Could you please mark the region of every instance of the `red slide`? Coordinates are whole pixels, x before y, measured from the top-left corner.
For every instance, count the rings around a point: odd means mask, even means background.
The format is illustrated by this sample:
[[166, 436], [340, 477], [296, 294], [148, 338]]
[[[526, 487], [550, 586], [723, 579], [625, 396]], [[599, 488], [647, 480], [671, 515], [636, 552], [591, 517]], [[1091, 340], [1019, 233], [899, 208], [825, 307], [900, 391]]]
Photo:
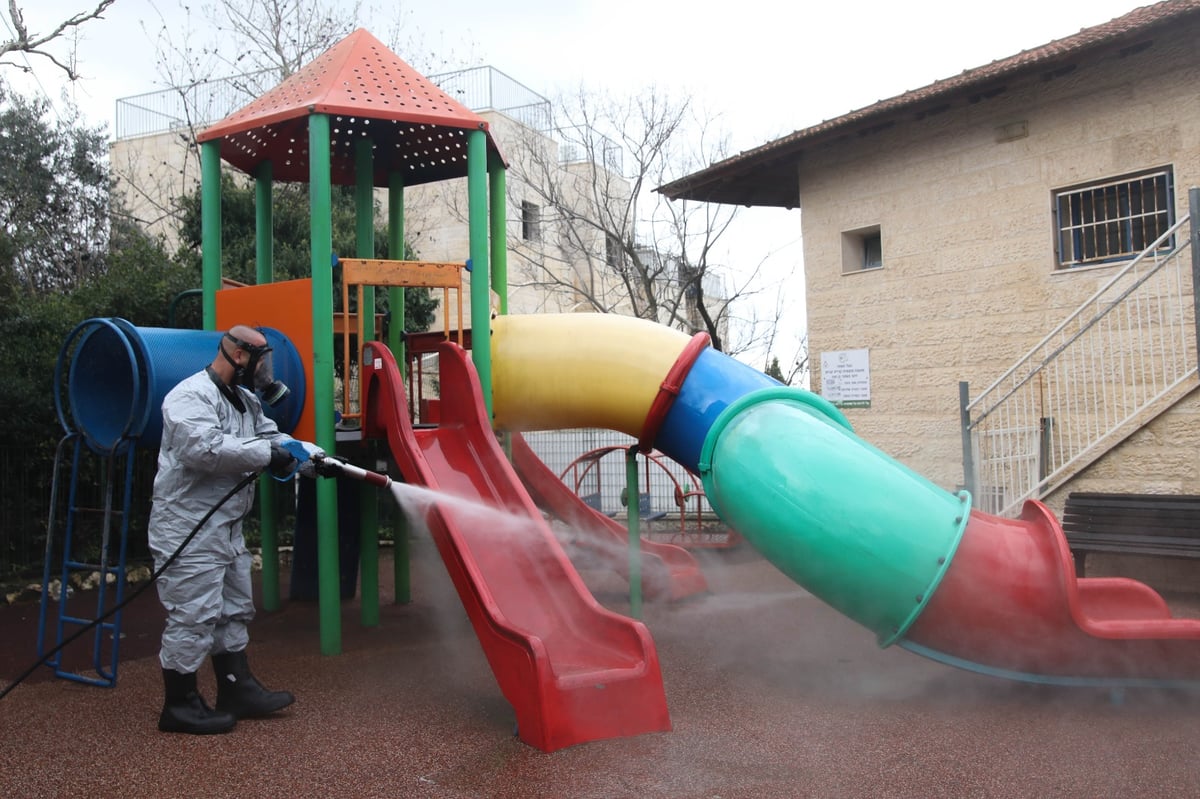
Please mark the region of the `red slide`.
[[1006, 678], [1056, 684], [1132, 686], [1177, 682], [1193, 684], [1200, 671], [1200, 619], [1173, 617], [1164, 599], [1146, 584], [1122, 577], [1078, 578], [1059, 522], [1045, 504], [1029, 499], [1019, 519], [1012, 520], [973, 511], [955, 557], [923, 613], [910, 628], [901, 646], [941, 662]]
[[[627, 527], [589, 506], [579, 497], [536, 455], [522, 435], [512, 434], [512, 459], [514, 468], [536, 504], [573, 528], [579, 535], [577, 542], [604, 558], [620, 574], [628, 580], [629, 568], [629, 540]], [[642, 586], [646, 598], [664, 598], [677, 600], [708, 591], [707, 582], [693, 556], [682, 547], [650, 541], [643, 538], [640, 542]]]
[[440, 347], [441, 424], [433, 428], [412, 428], [400, 373], [388, 348], [371, 341], [363, 347], [364, 435], [386, 438], [406, 482], [507, 511], [521, 523], [499, 525], [456, 501], [438, 502], [426, 513], [428, 526], [503, 693], [514, 709], [521, 740], [546, 752], [589, 741], [671, 729], [654, 641], [643, 624], [601, 607], [583, 583], [498, 445], [485, 412], [478, 378], [463, 349], [449, 343]]

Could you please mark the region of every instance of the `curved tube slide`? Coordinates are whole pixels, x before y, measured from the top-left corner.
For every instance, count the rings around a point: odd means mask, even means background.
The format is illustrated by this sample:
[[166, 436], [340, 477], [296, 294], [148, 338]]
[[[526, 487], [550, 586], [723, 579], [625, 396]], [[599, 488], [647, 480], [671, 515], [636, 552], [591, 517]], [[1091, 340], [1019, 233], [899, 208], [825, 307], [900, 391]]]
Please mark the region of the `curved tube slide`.
[[843, 414], [817, 395], [783, 385], [705, 346], [702, 340], [642, 320], [606, 315], [501, 317], [493, 321], [492, 353], [494, 426], [511, 431], [597, 426], [619, 430], [653, 446], [700, 476], [713, 509], [783, 572], [830, 605], [874, 632], [883, 647], [894, 643], [941, 662], [1005, 678], [1067, 684], [1135, 685], [1200, 679], [1200, 620], [1172, 618], [1163, 599], [1146, 585], [1122, 578], [1076, 578], [1060, 524], [1041, 503], [1028, 502], [1020, 519], [1010, 521], [971, 510], [969, 494], [950, 494], [857, 437]]
[[516, 713], [519, 736], [529, 744], [547, 752], [588, 741], [670, 729], [657, 653], [645, 625], [602, 608], [593, 598], [563, 552], [554, 535], [513, 472], [487, 421], [478, 378], [462, 349], [445, 343], [439, 352], [442, 420], [438, 428], [412, 428], [402, 378], [388, 348], [372, 341], [363, 348], [364, 434], [386, 439], [406, 481], [493, 508], [503, 508], [518, 521], [516, 530], [456, 501], [435, 503], [426, 514], [427, 524], [502, 691]]

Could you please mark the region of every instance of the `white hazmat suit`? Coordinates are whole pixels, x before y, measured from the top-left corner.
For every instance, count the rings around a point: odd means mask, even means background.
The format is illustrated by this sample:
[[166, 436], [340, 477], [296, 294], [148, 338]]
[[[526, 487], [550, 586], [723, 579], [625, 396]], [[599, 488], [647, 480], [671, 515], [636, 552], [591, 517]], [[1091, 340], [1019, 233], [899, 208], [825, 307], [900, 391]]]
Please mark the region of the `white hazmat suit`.
[[[291, 441], [263, 411], [260, 400], [252, 392], [237, 386], [224, 389], [240, 399], [245, 409], [241, 412], [218, 385], [219, 378], [207, 368], [185, 379], [167, 394], [162, 405], [163, 429], [149, 525], [149, 542], [157, 570], [175, 553], [202, 518], [245, 477], [266, 468], [272, 459], [272, 445]], [[158, 594], [168, 616], [160, 650], [161, 667], [185, 673], [195, 673], [208, 655], [243, 651], [248, 643], [247, 625], [254, 616], [251, 582], [251, 558], [242, 536], [242, 522], [253, 506], [254, 482], [220, 506], [157, 581]], [[310, 461], [300, 471], [311, 472]]]

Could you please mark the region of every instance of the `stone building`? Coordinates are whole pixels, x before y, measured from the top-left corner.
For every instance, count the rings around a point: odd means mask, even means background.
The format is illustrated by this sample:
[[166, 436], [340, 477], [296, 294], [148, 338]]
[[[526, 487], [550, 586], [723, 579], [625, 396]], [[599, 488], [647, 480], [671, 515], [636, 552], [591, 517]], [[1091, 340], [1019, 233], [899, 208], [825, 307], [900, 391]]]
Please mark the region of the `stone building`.
[[1189, 225], [1189, 189], [1200, 181], [1200, 1], [1169, 0], [766, 143], [660, 188], [668, 197], [800, 209], [814, 390], [840, 402], [858, 435], [945, 488], [970, 487], [981, 509], [1012, 514], [1026, 497], [1040, 498], [1060, 512], [1067, 493], [1080, 490], [1200, 494], [1200, 397], [1196, 390], [1196, 330]]

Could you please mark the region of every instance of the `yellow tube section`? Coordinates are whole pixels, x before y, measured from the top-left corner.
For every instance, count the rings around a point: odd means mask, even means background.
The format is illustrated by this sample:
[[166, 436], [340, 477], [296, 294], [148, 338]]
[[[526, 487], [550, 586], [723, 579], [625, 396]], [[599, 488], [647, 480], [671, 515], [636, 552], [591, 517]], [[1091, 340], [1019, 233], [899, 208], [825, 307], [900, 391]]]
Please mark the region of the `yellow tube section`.
[[638, 437], [661, 384], [690, 339], [685, 333], [643, 319], [605, 314], [503, 315], [492, 320], [492, 373], [494, 428], [503, 431], [525, 431], [588, 427], [612, 429]]

